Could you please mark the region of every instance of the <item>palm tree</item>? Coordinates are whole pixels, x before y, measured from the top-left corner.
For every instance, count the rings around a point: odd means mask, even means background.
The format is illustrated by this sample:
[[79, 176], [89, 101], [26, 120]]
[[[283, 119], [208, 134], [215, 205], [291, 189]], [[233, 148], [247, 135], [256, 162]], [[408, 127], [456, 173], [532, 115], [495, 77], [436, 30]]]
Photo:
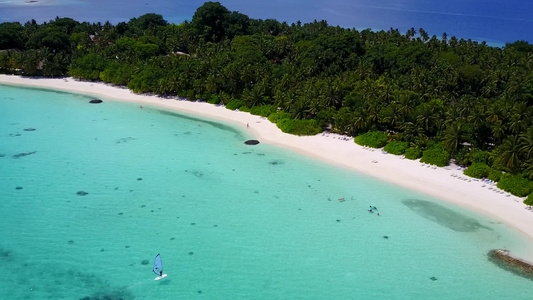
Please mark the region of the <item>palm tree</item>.
[[520, 153], [520, 146], [517, 136], [510, 136], [504, 140], [502, 144], [499, 148], [500, 158], [502, 162], [507, 169], [512, 172], [516, 172], [520, 165], [520, 161], [519, 157]]
[[529, 159], [525, 164], [525, 175], [529, 177], [529, 179], [533, 180], [533, 159]]
[[519, 139], [520, 149], [524, 156], [528, 159], [533, 159], [533, 127], [529, 127], [527, 131], [519, 136]]
[[403, 132], [403, 138], [407, 141], [412, 141], [418, 136], [421, 134], [420, 127], [418, 127], [415, 123], [411, 122], [404, 122], [400, 127], [400, 128]]
[[487, 117], [487, 121], [492, 122], [497, 122], [499, 120], [504, 120], [506, 115], [505, 109], [502, 103], [502, 102], [499, 101], [494, 103], [489, 107], [487, 112], [488, 116]]
[[520, 114], [513, 114], [510, 119], [509, 122], [509, 129], [512, 134], [518, 134], [524, 130], [525, 124], [525, 120], [524, 120], [522, 115]]
[[303, 97], [301, 96], [297, 98], [299, 99], [298, 100], [292, 108], [291, 112], [297, 120], [298, 119], [305, 119], [305, 118], [307, 115], [308, 110], [307, 103]]
[[383, 123], [384, 123], [388, 124], [390, 129], [395, 130], [397, 129], [399, 123], [401, 123], [401, 115], [399, 112], [399, 107], [394, 102], [390, 105], [382, 110], [383, 119]]
[[218, 84], [217, 85], [218, 79], [219, 78], [212, 73], [208, 75], [206, 79], [206, 85], [205, 87], [206, 91], [212, 94], [216, 93]]
[[449, 149], [451, 154], [455, 154], [458, 150], [462, 143], [467, 138], [464, 131], [464, 126], [463, 122], [459, 120], [451, 123], [447, 126], [444, 135], [444, 145]]
[[416, 35], [416, 31], [413, 27], [409, 29], [406, 33], [406, 38], [407, 36], [410, 40], [411, 39]]
[[357, 111], [353, 114], [353, 118], [352, 123], [354, 124], [350, 127], [356, 132], [362, 132], [367, 130], [370, 126], [369, 127], [370, 121], [369, 123], [368, 117], [365, 111], [361, 110], [362, 111]]
[[435, 106], [426, 103], [421, 106], [420, 111], [417, 117], [417, 125], [425, 130], [425, 132], [430, 134], [434, 132], [434, 130], [438, 128], [441, 121], [438, 111]]
[[498, 120], [492, 124], [491, 127], [491, 131], [496, 143], [497, 145], [505, 135], [506, 125], [501, 121], [503, 120]]

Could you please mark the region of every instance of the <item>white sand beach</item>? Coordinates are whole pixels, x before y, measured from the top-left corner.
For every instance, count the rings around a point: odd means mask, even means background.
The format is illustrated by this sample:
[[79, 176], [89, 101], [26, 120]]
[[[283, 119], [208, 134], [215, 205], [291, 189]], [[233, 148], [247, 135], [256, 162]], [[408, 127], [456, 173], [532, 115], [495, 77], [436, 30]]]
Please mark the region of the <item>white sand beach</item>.
[[[162, 98], [155, 96], [137, 95], [127, 89], [114, 87], [102, 83], [82, 82], [72, 78], [50, 79], [34, 79], [0, 74], [0, 84], [37, 87], [68, 91], [92, 95], [101, 98], [133, 102], [143, 105], [156, 106], [206, 118], [222, 121], [250, 131], [260, 142], [273, 144], [305, 154], [339, 166], [346, 167], [379, 179], [424, 193], [487, 215], [517, 229], [533, 242], [533, 212], [527, 210], [521, 199], [499, 190], [494, 186], [464, 176], [461, 170], [451, 166], [440, 168], [422, 164], [418, 161], [409, 160], [374, 149], [370, 150], [355, 144], [352, 138], [347, 140], [337, 134], [321, 134], [314, 136], [299, 137], [284, 133], [266, 119], [243, 112], [231, 111], [221, 106], [217, 106], [206, 103]], [[525, 257], [531, 260], [533, 252]]]

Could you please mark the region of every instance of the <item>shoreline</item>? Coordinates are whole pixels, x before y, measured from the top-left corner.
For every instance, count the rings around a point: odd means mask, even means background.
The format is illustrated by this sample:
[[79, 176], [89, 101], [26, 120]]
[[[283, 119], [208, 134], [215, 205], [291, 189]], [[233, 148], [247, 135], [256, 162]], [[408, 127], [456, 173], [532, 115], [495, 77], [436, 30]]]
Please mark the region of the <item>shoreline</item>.
[[[472, 210], [500, 221], [522, 233], [529, 240], [529, 244], [533, 245], [533, 212], [526, 210], [522, 199], [499, 190], [495, 186], [478, 181], [463, 175], [463, 171], [451, 166], [442, 168], [422, 164], [417, 160], [404, 159], [400, 156], [384, 153], [378, 149], [368, 149], [354, 143], [353, 138], [345, 139], [341, 135], [324, 133], [313, 136], [296, 136], [284, 133], [274, 124], [264, 118], [243, 112], [231, 111], [222, 106], [218, 106], [202, 102], [164, 98], [153, 95], [138, 95], [125, 88], [111, 86], [104, 83], [78, 81], [72, 78], [51, 79], [47, 78], [27, 78], [11, 75], [0, 75], [0, 84], [57, 90], [79, 93], [112, 100], [130, 102], [158, 107], [226, 123], [242, 128], [259, 141], [295, 151], [333, 165], [345, 168], [397, 185], [426, 194], [435, 198]], [[527, 253], [526, 258], [533, 258], [533, 253]]]

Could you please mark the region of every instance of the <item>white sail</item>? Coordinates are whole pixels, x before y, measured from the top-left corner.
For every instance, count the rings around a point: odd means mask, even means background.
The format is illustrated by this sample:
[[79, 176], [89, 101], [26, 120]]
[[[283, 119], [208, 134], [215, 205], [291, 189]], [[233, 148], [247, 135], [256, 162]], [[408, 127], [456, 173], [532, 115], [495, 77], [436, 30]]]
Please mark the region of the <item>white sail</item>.
[[158, 275], [158, 276], [162, 274], [163, 270], [161, 258], [160, 254], [158, 254], [155, 258], [154, 266], [153, 269], [154, 273]]

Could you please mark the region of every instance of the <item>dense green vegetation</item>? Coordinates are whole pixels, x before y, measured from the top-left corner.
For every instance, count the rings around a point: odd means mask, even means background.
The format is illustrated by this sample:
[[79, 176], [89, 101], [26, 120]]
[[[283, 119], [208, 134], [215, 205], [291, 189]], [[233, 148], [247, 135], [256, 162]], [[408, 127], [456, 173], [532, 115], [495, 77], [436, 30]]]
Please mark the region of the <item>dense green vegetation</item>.
[[488, 179], [492, 181], [497, 182], [502, 178], [503, 174], [502, 172], [494, 170], [492, 170], [489, 172]]
[[503, 49], [472, 41], [449, 36], [430, 36], [422, 29], [411, 29], [404, 33], [394, 29], [386, 31], [357, 30], [330, 26], [324, 21], [288, 24], [269, 19], [257, 20], [237, 12], [232, 12], [216, 2], [207, 2], [196, 11], [190, 23], [170, 24], [157, 14], [148, 14], [118, 24], [78, 22], [68, 18], [59, 18], [43, 24], [34, 22], [0, 24], [0, 72], [22, 74], [28, 76], [71, 76], [84, 80], [99, 80], [109, 83], [126, 86], [136, 92], [175, 95], [193, 100], [202, 99], [211, 103], [223, 103], [230, 109], [241, 109], [264, 116], [275, 112], [276, 123], [284, 130], [300, 134], [313, 134], [324, 128], [343, 134], [355, 136], [371, 131], [385, 132], [389, 141], [408, 143], [406, 158], [417, 159], [422, 151], [427, 162], [445, 164], [449, 156], [461, 164], [486, 163], [491, 169], [489, 177], [501, 176], [501, 171], [533, 180], [533, 46], [523, 40], [507, 44]]
[[497, 185], [497, 187], [512, 194], [521, 197], [529, 196], [528, 195], [533, 192], [533, 182], [527, 179], [520, 176], [511, 175], [506, 173], [500, 180]]
[[374, 148], [380, 148], [385, 146], [387, 142], [387, 137], [385, 133], [380, 131], [370, 131], [364, 134], [360, 135], [359, 135], [354, 138], [354, 142], [362, 146], [366, 146]]
[[392, 154], [397, 155], [401, 155], [405, 153], [405, 152], [409, 147], [409, 143], [407, 142], [389, 142], [384, 148], [385, 151]]
[[489, 166], [484, 163], [479, 162], [475, 162], [467, 168], [464, 172], [465, 175], [475, 178], [487, 178], [489, 175], [491, 170]]
[[530, 195], [523, 201], [524, 203], [525, 204], [529, 206], [533, 206], [533, 193], [530, 193], [532, 194], [528, 194]]
[[413, 160], [415, 160], [421, 157], [422, 156], [422, 152], [419, 148], [415, 147], [411, 147], [407, 149], [406, 149], [404, 154], [405, 158]]
[[284, 132], [296, 135], [315, 135], [322, 132], [322, 128], [318, 125], [317, 121], [313, 119], [308, 120], [304, 120], [285, 118], [280, 120], [276, 123], [279, 128]]
[[445, 148], [441, 143], [437, 143], [429, 146], [423, 153], [420, 162], [425, 163], [432, 164], [441, 167], [443, 167], [447, 165], [450, 158], [449, 152]]

